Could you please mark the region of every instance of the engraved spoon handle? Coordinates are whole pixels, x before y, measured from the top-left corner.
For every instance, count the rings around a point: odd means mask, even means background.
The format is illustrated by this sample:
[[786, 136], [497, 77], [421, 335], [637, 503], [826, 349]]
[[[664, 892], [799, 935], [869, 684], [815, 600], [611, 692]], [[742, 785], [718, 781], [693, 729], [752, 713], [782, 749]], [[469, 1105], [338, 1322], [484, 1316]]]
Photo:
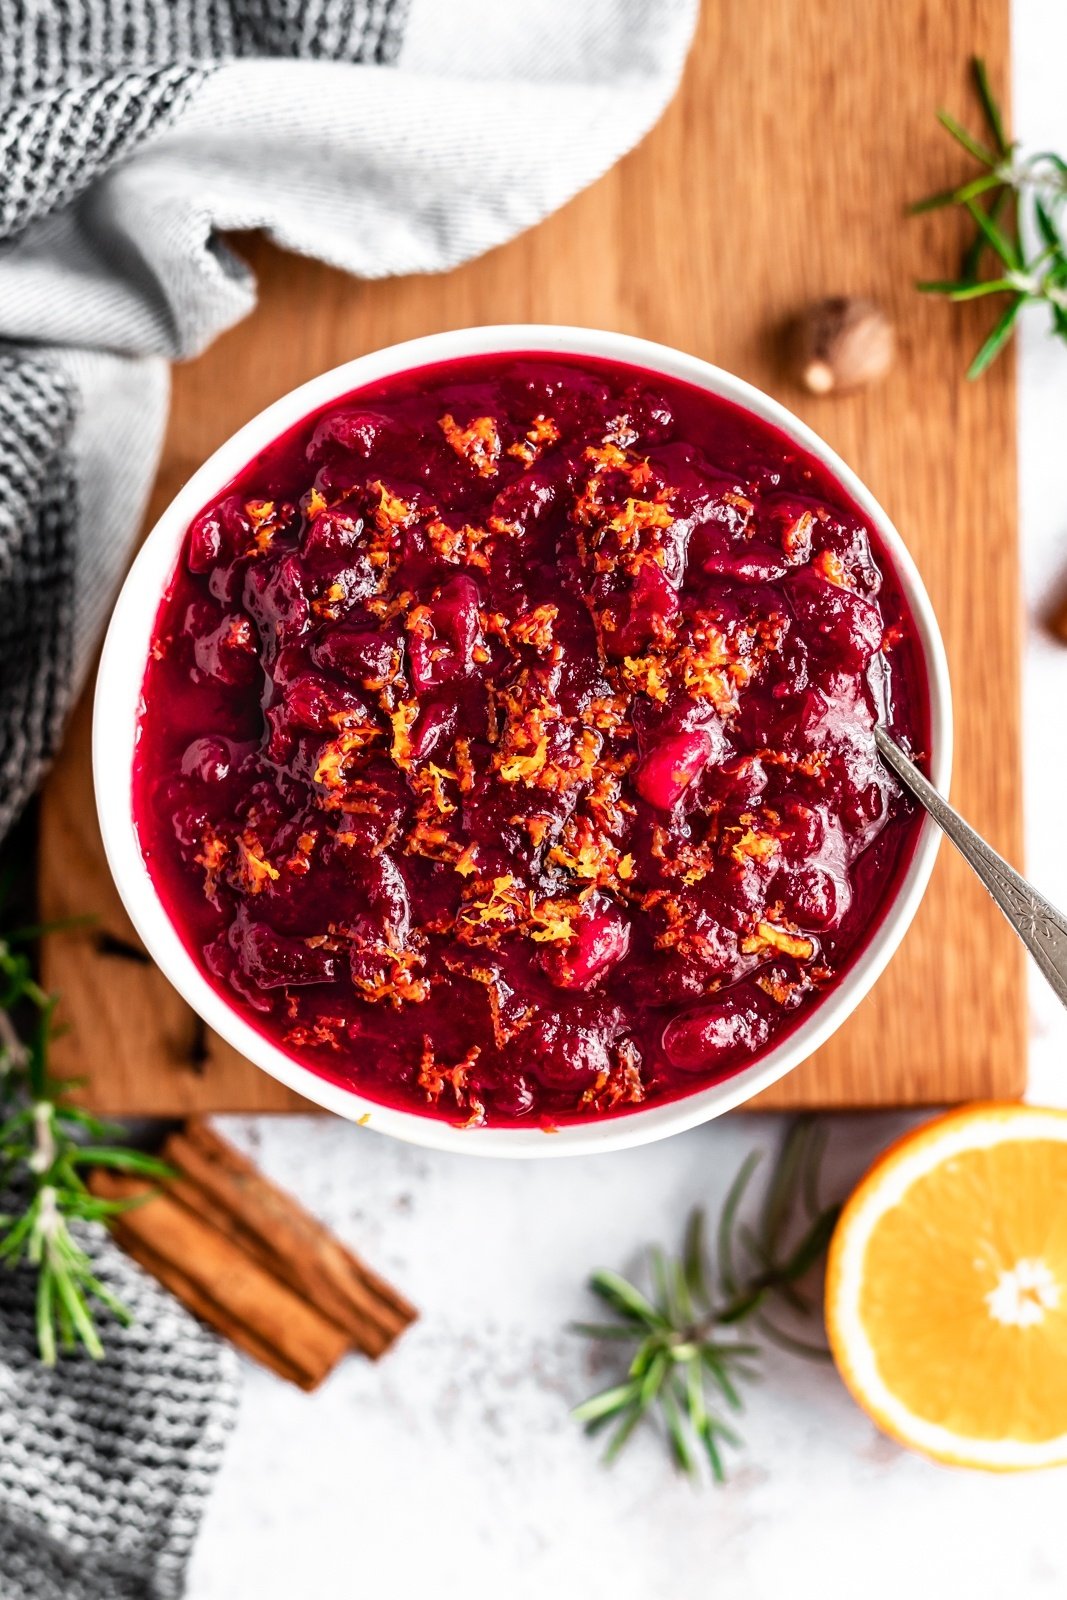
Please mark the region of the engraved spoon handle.
[[1039, 966], [1061, 1003], [1067, 1006], [1067, 919], [980, 837], [944, 799], [880, 725], [873, 730], [880, 756], [944, 831], [977, 874]]

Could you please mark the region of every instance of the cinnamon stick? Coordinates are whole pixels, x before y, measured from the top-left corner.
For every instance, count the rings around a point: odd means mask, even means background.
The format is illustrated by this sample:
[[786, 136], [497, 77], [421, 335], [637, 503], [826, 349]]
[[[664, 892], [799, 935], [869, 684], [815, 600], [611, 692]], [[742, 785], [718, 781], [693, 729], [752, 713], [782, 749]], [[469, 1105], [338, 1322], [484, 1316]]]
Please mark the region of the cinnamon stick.
[[202, 1320], [213, 1326], [233, 1344], [257, 1362], [298, 1387], [309, 1390], [316, 1386], [305, 1370], [290, 1363], [274, 1348], [251, 1329], [236, 1323], [222, 1322], [220, 1309], [179, 1269], [132, 1236], [115, 1229], [125, 1252], [163, 1285], [189, 1310]]
[[291, 1196], [272, 1183], [249, 1161], [205, 1124], [195, 1120], [167, 1141], [162, 1155], [180, 1174], [168, 1189], [173, 1198], [218, 1229], [348, 1334], [353, 1343], [374, 1359], [381, 1355], [417, 1315], [415, 1308], [349, 1250]]
[[116, 1217], [113, 1230], [119, 1243], [188, 1307], [255, 1359], [307, 1390], [315, 1387], [353, 1344], [376, 1359], [417, 1315], [413, 1307], [301, 1206], [203, 1122], [193, 1121], [167, 1141], [162, 1154], [177, 1173], [160, 1195], [145, 1181], [102, 1168], [90, 1178], [93, 1192], [108, 1199], [135, 1199], [144, 1202]]
[[114, 1219], [116, 1240], [198, 1315], [267, 1366], [308, 1390], [318, 1386], [350, 1346], [346, 1332], [219, 1230], [166, 1193], [156, 1193], [148, 1182], [106, 1169], [96, 1169], [91, 1179], [92, 1192], [103, 1198], [144, 1201]]

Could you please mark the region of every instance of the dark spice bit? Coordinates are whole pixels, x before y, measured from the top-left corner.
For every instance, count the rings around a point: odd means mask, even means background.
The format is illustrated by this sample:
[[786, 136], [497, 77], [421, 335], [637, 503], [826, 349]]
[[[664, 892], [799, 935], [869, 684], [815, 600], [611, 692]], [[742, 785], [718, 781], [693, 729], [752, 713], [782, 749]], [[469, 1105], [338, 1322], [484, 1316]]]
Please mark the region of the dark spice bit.
[[209, 1056], [207, 1026], [201, 1017], [194, 1013], [192, 1019], [192, 1032], [188, 1050], [188, 1063], [191, 1069], [199, 1075], [203, 1075]]
[[97, 933], [94, 943], [98, 954], [105, 957], [121, 959], [137, 964], [150, 965], [151, 959], [146, 951], [139, 945], [105, 931]]
[[1061, 593], [1047, 617], [1047, 624], [1049, 632], [1062, 644], [1067, 645], [1067, 591]]

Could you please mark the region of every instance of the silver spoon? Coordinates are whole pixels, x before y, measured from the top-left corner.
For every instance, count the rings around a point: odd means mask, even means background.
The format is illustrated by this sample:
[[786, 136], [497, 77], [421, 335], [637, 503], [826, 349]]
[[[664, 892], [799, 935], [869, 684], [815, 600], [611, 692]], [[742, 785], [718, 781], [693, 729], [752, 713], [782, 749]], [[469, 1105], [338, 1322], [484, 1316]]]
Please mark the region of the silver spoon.
[[1067, 918], [1046, 900], [963, 820], [910, 760], [881, 725], [875, 725], [874, 736], [881, 757], [947, 835], [975, 871], [1037, 963], [1061, 1003], [1067, 1006]]

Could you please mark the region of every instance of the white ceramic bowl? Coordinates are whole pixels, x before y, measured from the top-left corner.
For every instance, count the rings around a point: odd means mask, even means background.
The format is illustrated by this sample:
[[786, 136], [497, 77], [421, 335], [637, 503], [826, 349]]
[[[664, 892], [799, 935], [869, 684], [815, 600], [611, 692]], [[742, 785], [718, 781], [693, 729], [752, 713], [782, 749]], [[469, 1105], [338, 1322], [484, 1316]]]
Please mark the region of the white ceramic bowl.
[[175, 569], [184, 535], [195, 514], [266, 445], [310, 413], [353, 390], [399, 372], [469, 355], [518, 351], [586, 355], [627, 363], [675, 378], [724, 397], [782, 431], [827, 467], [879, 532], [910, 605], [924, 650], [931, 705], [931, 778], [944, 792], [949, 784], [952, 732], [949, 680], [943, 644], [929, 599], [906, 546], [886, 515], [857, 477], [816, 434], [775, 401], [736, 377], [674, 349], [624, 335], [579, 328], [521, 325], [481, 327], [433, 335], [365, 355], [313, 379], [264, 410], [219, 448], [185, 485], [149, 534], [118, 598], [104, 647], [95, 700], [93, 751], [96, 796], [106, 853], [123, 902], [144, 944], [163, 972], [205, 1022], [247, 1058], [311, 1101], [346, 1117], [420, 1145], [482, 1155], [544, 1157], [622, 1149], [693, 1127], [746, 1101], [806, 1059], [845, 1021], [884, 970], [914, 916], [931, 871], [940, 835], [927, 820], [898, 890], [875, 933], [841, 981], [793, 1032], [746, 1069], [683, 1098], [606, 1120], [564, 1127], [550, 1136], [535, 1128], [458, 1129], [438, 1120], [386, 1106], [330, 1082], [287, 1055], [253, 1027], [211, 987], [189, 956], [157, 895], [142, 857], [132, 813], [132, 773], [143, 676], [158, 606]]

